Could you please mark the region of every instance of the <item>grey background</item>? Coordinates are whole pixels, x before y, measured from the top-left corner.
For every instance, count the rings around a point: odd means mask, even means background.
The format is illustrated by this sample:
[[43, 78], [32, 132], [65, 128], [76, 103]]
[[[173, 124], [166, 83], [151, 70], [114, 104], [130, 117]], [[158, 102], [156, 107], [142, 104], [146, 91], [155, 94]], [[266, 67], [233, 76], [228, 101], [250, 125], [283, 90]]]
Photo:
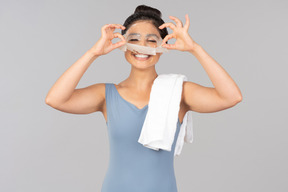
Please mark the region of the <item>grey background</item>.
[[[269, 192], [274, 191], [283, 192], [288, 190], [287, 156], [287, 78], [287, 1], [282, 0], [272, 1], [249, 0], [235, 1], [222, 0], [216, 1], [138, 1], [134, 0], [124, 1], [67, 1], [21, 1], [1, 0], [0, 13], [1, 95], [0, 110], [0, 192], [92, 192], [100, 190], [108, 166], [109, 154], [109, 144], [105, 120], [101, 112], [84, 115], [71, 114], [58, 111], [45, 104], [46, 94], [58, 78], [100, 38], [102, 25], [109, 23], [123, 24], [125, 19], [134, 12], [136, 6], [143, 3], [161, 9], [164, 22], [170, 22], [169, 15], [175, 16], [185, 22], [185, 13], [189, 13], [190, 21], [189, 35], [198, 43], [230, 74], [240, 88], [243, 96], [242, 102], [232, 108], [214, 113], [194, 113], [194, 129], [195, 139], [193, 144], [185, 144], [181, 155], [175, 158], [175, 172], [179, 192]], [[77, 88], [85, 87], [95, 83], [112, 82], [117, 84], [125, 79], [130, 74], [130, 65], [125, 59], [123, 52], [116, 49], [108, 54], [97, 58], [88, 69], [78, 84]], [[199, 62], [191, 53], [176, 51], [163, 54], [156, 66], [158, 74], [165, 73], [181, 73], [186, 75], [190, 81], [206, 86], [213, 86], [209, 78]]]

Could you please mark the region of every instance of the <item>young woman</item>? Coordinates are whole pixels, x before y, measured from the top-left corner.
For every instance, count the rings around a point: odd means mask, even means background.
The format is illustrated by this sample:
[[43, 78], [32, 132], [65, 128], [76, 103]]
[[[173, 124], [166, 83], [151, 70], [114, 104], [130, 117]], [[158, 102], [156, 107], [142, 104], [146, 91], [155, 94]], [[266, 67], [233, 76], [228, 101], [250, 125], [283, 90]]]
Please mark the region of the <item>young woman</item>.
[[[150, 92], [153, 82], [158, 75], [154, 68], [162, 53], [148, 56], [127, 50], [124, 57], [131, 65], [131, 71], [128, 77], [117, 85], [110, 83], [99, 83], [83, 88], [75, 89], [79, 81], [92, 62], [100, 56], [104, 55], [121, 46], [127, 42], [150, 47], [155, 47], [155, 42], [160, 39], [164, 48], [189, 52], [196, 57], [205, 70], [215, 87], [205, 87], [190, 81], [184, 81], [177, 126], [176, 139], [185, 113], [189, 110], [202, 113], [214, 112], [230, 108], [242, 100], [242, 95], [237, 85], [228, 74], [203, 48], [192, 39], [188, 33], [189, 19], [187, 13], [185, 26], [177, 17], [169, 16], [176, 23], [165, 23], [161, 18], [161, 12], [157, 9], [145, 5], [141, 5], [136, 8], [134, 13], [127, 18], [124, 25], [116, 24], [108, 24], [103, 26], [101, 30], [101, 38], [59, 78], [47, 94], [46, 103], [56, 109], [64, 112], [78, 114], [86, 114], [101, 111], [106, 121], [108, 129], [110, 148], [110, 158], [109, 167], [102, 188], [102, 192], [177, 192], [173, 163], [176, 138], [170, 151], [161, 150], [157, 151], [148, 148], [137, 142], [148, 108]], [[176, 39], [175, 44], [168, 44], [167, 41], [172, 38]], [[119, 42], [113, 44], [111, 39], [120, 38]], [[122, 30], [122, 34], [113, 32], [116, 28]], [[173, 34], [168, 34], [167, 26], [173, 30]], [[137, 38], [127, 38], [136, 34]]]

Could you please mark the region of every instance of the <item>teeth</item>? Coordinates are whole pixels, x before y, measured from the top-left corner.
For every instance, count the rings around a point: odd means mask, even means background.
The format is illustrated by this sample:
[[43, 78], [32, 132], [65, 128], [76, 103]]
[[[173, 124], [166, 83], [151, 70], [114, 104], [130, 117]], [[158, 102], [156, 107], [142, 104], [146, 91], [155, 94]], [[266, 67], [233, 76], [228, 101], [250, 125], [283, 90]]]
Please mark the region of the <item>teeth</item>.
[[147, 55], [140, 55], [138, 54], [134, 56], [137, 56], [135, 57], [147, 58], [149, 56]]

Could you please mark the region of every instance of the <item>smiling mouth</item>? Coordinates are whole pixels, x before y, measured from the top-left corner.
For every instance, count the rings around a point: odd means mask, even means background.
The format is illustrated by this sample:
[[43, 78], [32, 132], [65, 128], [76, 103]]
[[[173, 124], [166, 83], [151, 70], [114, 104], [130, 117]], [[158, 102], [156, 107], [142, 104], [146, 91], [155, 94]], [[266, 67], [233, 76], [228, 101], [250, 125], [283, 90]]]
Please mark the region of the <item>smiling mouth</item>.
[[151, 56], [152, 55], [142, 54], [136, 53], [132, 53], [133, 57], [137, 60], [143, 61], [148, 60]]

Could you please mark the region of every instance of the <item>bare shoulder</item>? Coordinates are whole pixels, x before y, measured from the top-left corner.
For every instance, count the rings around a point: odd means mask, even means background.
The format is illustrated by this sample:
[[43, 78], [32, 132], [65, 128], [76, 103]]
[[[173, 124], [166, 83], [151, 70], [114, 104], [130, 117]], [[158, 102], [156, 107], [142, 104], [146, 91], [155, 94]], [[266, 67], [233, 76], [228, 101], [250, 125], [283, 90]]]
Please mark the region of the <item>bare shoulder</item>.
[[88, 86], [91, 87], [91, 91], [95, 93], [93, 94], [95, 94], [102, 97], [102, 99], [105, 99], [105, 84], [107, 83], [95, 83], [95, 84]]

